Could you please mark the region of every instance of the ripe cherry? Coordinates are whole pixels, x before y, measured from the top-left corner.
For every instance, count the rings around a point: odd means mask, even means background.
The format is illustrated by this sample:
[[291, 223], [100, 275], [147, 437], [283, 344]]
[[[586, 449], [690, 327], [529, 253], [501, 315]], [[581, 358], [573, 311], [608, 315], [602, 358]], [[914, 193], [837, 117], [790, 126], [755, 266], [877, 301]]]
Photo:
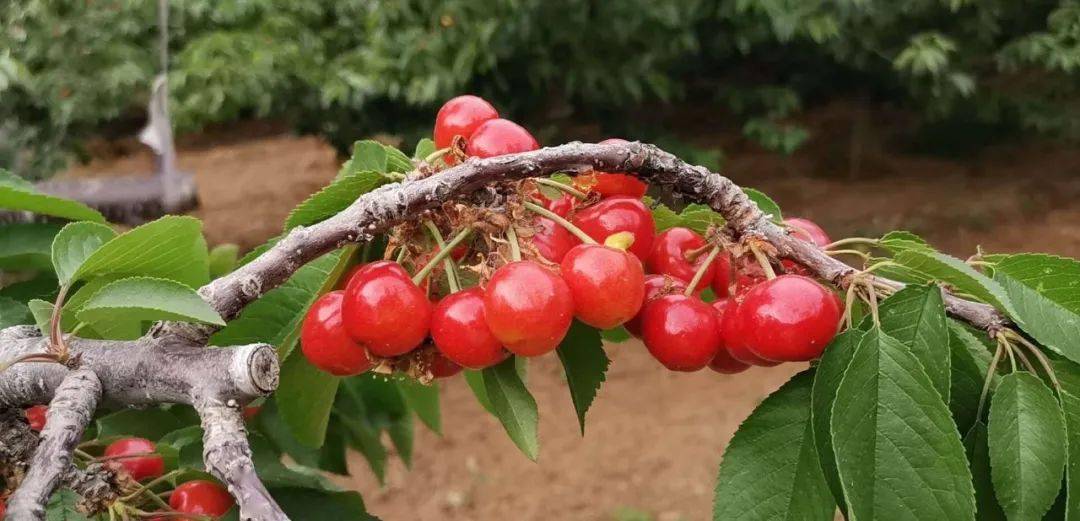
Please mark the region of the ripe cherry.
[[574, 306], [570, 291], [564, 279], [533, 261], [519, 261], [507, 264], [497, 270], [487, 285], [484, 298], [485, 315], [486, 321], [493, 335], [512, 353], [524, 356], [538, 356], [554, 350], [564, 337], [572, 321]]
[[[572, 248], [561, 261], [561, 274], [570, 290], [573, 300], [575, 316], [584, 323], [599, 329], [609, 329], [622, 324], [633, 318], [640, 310], [644, 297], [644, 272], [640, 261], [626, 250], [607, 245], [583, 244]], [[618, 241], [614, 237], [607, 240], [608, 244]], [[619, 236], [631, 237], [624, 233]]]
[[[651, 274], [644, 277], [644, 293], [642, 309], [655, 299], [669, 294], [682, 293], [685, 289], [688, 283], [683, 280], [672, 277], [668, 275]], [[641, 338], [641, 311], [637, 315], [629, 321], [627, 321], [624, 325], [628, 332], [637, 337]]]
[[[645, 194], [649, 185], [632, 175], [621, 172], [610, 173], [598, 172], [592, 172], [575, 177], [574, 184], [579, 190], [598, 193], [603, 198], [615, 196], [627, 196], [641, 199]], [[600, 142], [599, 144], [611, 144], [628, 143], [624, 139], [612, 138]]]
[[186, 482], [176, 487], [169, 498], [169, 504], [172, 509], [178, 512], [190, 514], [197, 514], [207, 516], [221, 516], [227, 513], [234, 505], [234, 501], [231, 495], [221, 486], [214, 482], [206, 480], [195, 480]]
[[[722, 345], [713, 359], [709, 364], [710, 369], [722, 374], [735, 374], [744, 371], [749, 368], [749, 364], [744, 363], [732, 357], [726, 346]], [[720, 299], [711, 304], [716, 313], [717, 323], [720, 327], [720, 334], [723, 345], [724, 334], [722, 329], [725, 322], [723, 318], [730, 303], [729, 299]]]
[[438, 351], [434, 351], [431, 359], [428, 368], [434, 378], [445, 378], [453, 376], [459, 373], [463, 370], [462, 366], [457, 364], [450, 360]]
[[[459, 135], [467, 139], [482, 123], [499, 117], [498, 112], [491, 104], [479, 97], [471, 95], [462, 95], [447, 101], [440, 109], [436, 117], [433, 135], [436, 149], [442, 149], [450, 146], [455, 136]], [[444, 156], [449, 159], [451, 155]]]
[[[707, 243], [701, 236], [692, 230], [682, 227], [675, 227], [662, 232], [655, 237], [651, 251], [647, 260], [648, 267], [652, 272], [670, 275], [687, 281], [691, 281], [708, 256]], [[705, 273], [693, 291], [697, 292], [705, 288], [714, 278], [716, 263], [714, 262], [705, 268]], [[687, 259], [688, 255], [695, 256], [693, 262]]]
[[495, 365], [504, 360], [509, 354], [491, 332], [485, 320], [484, 301], [484, 291], [480, 288], [474, 287], [450, 295], [442, 299], [434, 308], [431, 323], [431, 335], [437, 349], [449, 360], [459, 365], [473, 369], [481, 369]]
[[545, 217], [537, 216], [534, 220], [535, 234], [529, 239], [539, 254], [551, 262], [560, 263], [569, 250], [582, 242], [564, 227]]
[[300, 341], [302, 353], [312, 365], [324, 371], [337, 376], [349, 376], [356, 375], [368, 370], [372, 365], [364, 348], [348, 335], [343, 321], [342, 308], [345, 292], [340, 290], [330, 292], [318, 298], [311, 306], [302, 324]]
[[43, 429], [46, 423], [46, 415], [49, 407], [42, 405], [36, 405], [30, 407], [25, 410], [25, 414], [31, 429], [39, 432]]
[[747, 342], [747, 334], [744, 321], [739, 317], [739, 309], [741, 305], [741, 296], [736, 296], [729, 301], [721, 319], [720, 327], [723, 348], [736, 361], [755, 366], [775, 366], [780, 362], [766, 360], [753, 353], [749, 348]]
[[383, 357], [391, 357], [404, 354], [418, 346], [427, 337], [432, 307], [424, 292], [411, 280], [407, 272], [396, 263], [388, 261], [380, 261], [371, 264], [348, 282], [342, 304], [342, 314], [347, 332], [356, 341], [364, 345], [373, 354]]
[[729, 296], [730, 290], [731, 264], [731, 259], [729, 254], [723, 252], [715, 259], [713, 271], [715, 273], [711, 279], [711, 286], [715, 295], [719, 298], [723, 298]]
[[721, 345], [721, 341], [715, 313], [712, 307], [695, 297], [674, 294], [662, 297], [646, 305], [642, 311], [641, 322], [643, 340], [650, 353], [668, 369], [678, 371], [696, 371], [705, 367], [716, 355]]
[[655, 226], [651, 212], [639, 199], [622, 196], [617, 196], [603, 200], [592, 206], [579, 210], [572, 219], [572, 223], [594, 239], [601, 242], [611, 235], [625, 231], [632, 233], [634, 240], [628, 251], [636, 256], [643, 262], [647, 259], [654, 240]]
[[577, 199], [572, 195], [564, 193], [559, 197], [555, 199], [550, 199], [544, 198], [544, 207], [562, 217], [567, 217], [577, 204]]
[[466, 154], [473, 157], [486, 158], [535, 150], [539, 148], [538, 142], [526, 129], [511, 121], [504, 119], [491, 119], [481, 124], [469, 138], [466, 147]]
[[137, 437], [120, 439], [108, 445], [104, 452], [109, 464], [126, 472], [137, 481], [161, 476], [164, 472], [164, 462], [163, 457], [155, 453], [156, 447], [154, 443], [146, 439]]
[[814, 222], [803, 218], [788, 218], [783, 220], [791, 229], [791, 234], [800, 239], [815, 244], [820, 247], [824, 247], [832, 243], [832, 241], [824, 230]]
[[746, 345], [756, 355], [767, 360], [782, 361], [807, 361], [817, 358], [836, 335], [842, 308], [836, 295], [810, 278], [797, 275], [784, 275], [760, 284], [747, 292], [738, 310], [738, 319], [743, 325]]

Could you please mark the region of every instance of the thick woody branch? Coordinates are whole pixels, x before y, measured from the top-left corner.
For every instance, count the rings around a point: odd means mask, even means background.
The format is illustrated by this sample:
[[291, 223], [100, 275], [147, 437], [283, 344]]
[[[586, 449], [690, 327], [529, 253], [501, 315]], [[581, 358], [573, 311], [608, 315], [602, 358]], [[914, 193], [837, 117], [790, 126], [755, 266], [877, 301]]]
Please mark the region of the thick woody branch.
[[207, 470], [223, 483], [236, 500], [241, 520], [278, 521], [288, 521], [287, 517], [273, 499], [256, 474], [251, 452], [244, 427], [242, 414], [238, 405], [214, 399], [199, 400], [195, 405], [200, 415], [204, 432], [204, 459]]
[[72, 455], [94, 413], [102, 393], [101, 382], [93, 372], [85, 369], [79, 369], [68, 374], [57, 389], [47, 414], [47, 420], [27, 473], [9, 501], [6, 518], [15, 521], [44, 519], [46, 505], [51, 495], [72, 466]]

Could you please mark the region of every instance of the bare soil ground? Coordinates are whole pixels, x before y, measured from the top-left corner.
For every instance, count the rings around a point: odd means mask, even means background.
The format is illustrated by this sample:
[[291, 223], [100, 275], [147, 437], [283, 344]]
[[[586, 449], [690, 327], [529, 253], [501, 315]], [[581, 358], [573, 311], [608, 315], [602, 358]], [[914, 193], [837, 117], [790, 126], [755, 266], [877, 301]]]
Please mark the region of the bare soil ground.
[[[676, 374], [662, 370], [637, 342], [608, 346], [613, 365], [592, 409], [584, 438], [580, 434], [558, 362], [552, 356], [531, 363], [529, 385], [540, 407], [542, 451], [538, 463], [531, 463], [514, 448], [495, 419], [479, 408], [461, 378], [443, 384], [444, 435], [440, 437], [420, 427], [411, 471], [396, 461], [391, 465], [386, 486], [380, 487], [359, 456], [350, 460], [355, 476], [340, 482], [362, 491], [371, 511], [385, 520], [627, 520], [621, 509], [636, 509], [660, 521], [708, 519], [716, 469], [728, 439], [758, 402], [803, 366], [792, 364], [725, 377], [708, 372]], [[960, 161], [886, 152], [883, 146], [862, 154], [856, 177], [835, 174], [854, 164], [832, 142], [812, 143], [789, 159], [758, 151], [720, 136], [708, 144], [723, 144], [730, 159], [723, 169], [734, 181], [766, 190], [789, 215], [803, 215], [819, 222], [834, 236], [872, 235], [896, 228], [914, 230], [953, 254], [967, 256], [979, 245], [992, 252], [1041, 251], [1080, 257], [1080, 152], [1053, 145], [1009, 145]], [[234, 242], [247, 249], [278, 232], [288, 209], [332, 178], [341, 159], [319, 138], [291, 136], [274, 127], [257, 124], [181, 142], [180, 166], [196, 174], [203, 206], [195, 213], [205, 221], [209, 243]], [[150, 156], [130, 144], [111, 145], [97, 155], [108, 156], [71, 170], [70, 176], [150, 171]]]

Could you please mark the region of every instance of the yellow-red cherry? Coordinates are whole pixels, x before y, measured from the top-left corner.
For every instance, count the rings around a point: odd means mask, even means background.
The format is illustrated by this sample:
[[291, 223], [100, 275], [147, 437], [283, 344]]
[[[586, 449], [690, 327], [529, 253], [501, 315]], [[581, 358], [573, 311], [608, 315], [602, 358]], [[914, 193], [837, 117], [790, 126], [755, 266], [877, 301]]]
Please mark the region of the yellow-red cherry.
[[806, 361], [818, 358], [837, 333], [842, 308], [837, 295], [810, 278], [797, 275], [784, 275], [759, 284], [747, 292], [738, 309], [738, 320], [742, 323], [745, 345], [756, 355], [767, 360], [780, 361]]
[[721, 346], [719, 328], [716, 322], [716, 314], [712, 307], [696, 297], [679, 294], [672, 294], [660, 298], [647, 304], [642, 311], [641, 322], [643, 340], [650, 353], [662, 364], [670, 370], [687, 372], [700, 370], [713, 360]]
[[107, 446], [104, 453], [108, 465], [124, 471], [137, 481], [161, 476], [164, 472], [164, 461], [162, 456], [155, 453], [156, 447], [154, 443], [146, 439], [137, 437], [121, 438]]
[[350, 376], [362, 373], [370, 369], [372, 365], [364, 348], [347, 334], [343, 320], [342, 307], [345, 291], [337, 290], [323, 295], [316, 300], [308, 311], [302, 324], [300, 341], [302, 353], [312, 365], [324, 371], [337, 376]]
[[[666, 274], [685, 280], [692, 280], [696, 273], [708, 256], [707, 243], [703, 237], [692, 230], [684, 227], [674, 227], [659, 233], [655, 238], [647, 262], [649, 269], [654, 273]], [[704, 268], [705, 273], [693, 291], [701, 291], [713, 281], [717, 263], [713, 262]], [[693, 257], [692, 261], [687, 257]]]
[[584, 323], [599, 329], [610, 329], [629, 321], [640, 311], [644, 297], [644, 272], [640, 261], [633, 255], [622, 249], [598, 244], [583, 244], [575, 247], [566, 254], [561, 263], [561, 273], [573, 299], [575, 316]]
[[188, 514], [196, 514], [206, 516], [221, 516], [227, 513], [234, 505], [234, 500], [224, 487], [214, 482], [206, 480], [194, 480], [183, 483], [175, 488], [169, 497], [169, 505], [175, 511]]
[[735, 359], [730, 353], [723, 341], [725, 337], [723, 330], [723, 326], [725, 322], [723, 318], [731, 302], [729, 299], [719, 299], [710, 304], [715, 311], [717, 319], [717, 323], [720, 328], [721, 346], [716, 355], [709, 364], [710, 369], [721, 374], [735, 374], [744, 371], [750, 367], [750, 365]]
[[[650, 274], [645, 276], [643, 285], [644, 294], [643, 299], [642, 310], [652, 301], [665, 295], [677, 293], [683, 293], [688, 284], [686, 281], [668, 275], [656, 274]], [[632, 335], [641, 338], [641, 310], [637, 315], [625, 323], [624, 326]]]
[[469, 138], [478, 127], [485, 122], [499, 117], [497, 110], [485, 100], [473, 95], [462, 95], [451, 99], [444, 104], [437, 113], [433, 134], [436, 149], [442, 149], [450, 146], [455, 136]]
[[481, 288], [473, 287], [450, 295], [442, 299], [433, 310], [431, 325], [431, 336], [438, 351], [446, 358], [458, 365], [473, 369], [481, 369], [495, 365], [504, 360], [509, 354], [491, 332], [485, 320], [484, 293]]
[[487, 285], [484, 297], [485, 319], [493, 335], [512, 353], [523, 356], [538, 356], [554, 350], [566, 335], [573, 318], [574, 306], [570, 291], [565, 281], [550, 270], [533, 261], [517, 261], [505, 265], [497, 270]]
[[535, 150], [539, 149], [539, 144], [531, 133], [516, 123], [505, 119], [492, 119], [482, 123], [471, 135], [466, 146], [466, 155], [471, 157], [486, 158]]
[[655, 234], [655, 224], [650, 210], [637, 198], [622, 196], [615, 196], [603, 200], [592, 206], [582, 209], [575, 213], [572, 223], [596, 241], [602, 242], [608, 237], [620, 232], [630, 232], [635, 237], [628, 250], [643, 262], [647, 259], [653, 243]]
[[379, 261], [368, 265], [351, 279], [346, 287], [342, 304], [342, 314], [346, 330], [351, 338], [366, 347], [372, 354], [383, 357], [391, 357], [405, 354], [420, 345], [428, 335], [432, 305], [426, 295], [410, 278], [407, 272], [396, 263], [388, 261]]

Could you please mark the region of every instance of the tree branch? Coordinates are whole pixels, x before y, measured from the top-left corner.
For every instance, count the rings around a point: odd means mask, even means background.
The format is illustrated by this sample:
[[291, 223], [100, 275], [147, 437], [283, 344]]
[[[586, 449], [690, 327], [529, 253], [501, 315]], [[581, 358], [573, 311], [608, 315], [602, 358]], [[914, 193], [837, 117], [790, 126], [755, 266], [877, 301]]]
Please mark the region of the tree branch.
[[48, 411], [46, 424], [41, 433], [40, 440], [24, 479], [13, 494], [8, 504], [7, 518], [15, 521], [44, 519], [46, 503], [72, 464], [72, 455], [95, 411], [102, 393], [101, 383], [93, 371], [80, 369], [68, 374], [57, 389]]

